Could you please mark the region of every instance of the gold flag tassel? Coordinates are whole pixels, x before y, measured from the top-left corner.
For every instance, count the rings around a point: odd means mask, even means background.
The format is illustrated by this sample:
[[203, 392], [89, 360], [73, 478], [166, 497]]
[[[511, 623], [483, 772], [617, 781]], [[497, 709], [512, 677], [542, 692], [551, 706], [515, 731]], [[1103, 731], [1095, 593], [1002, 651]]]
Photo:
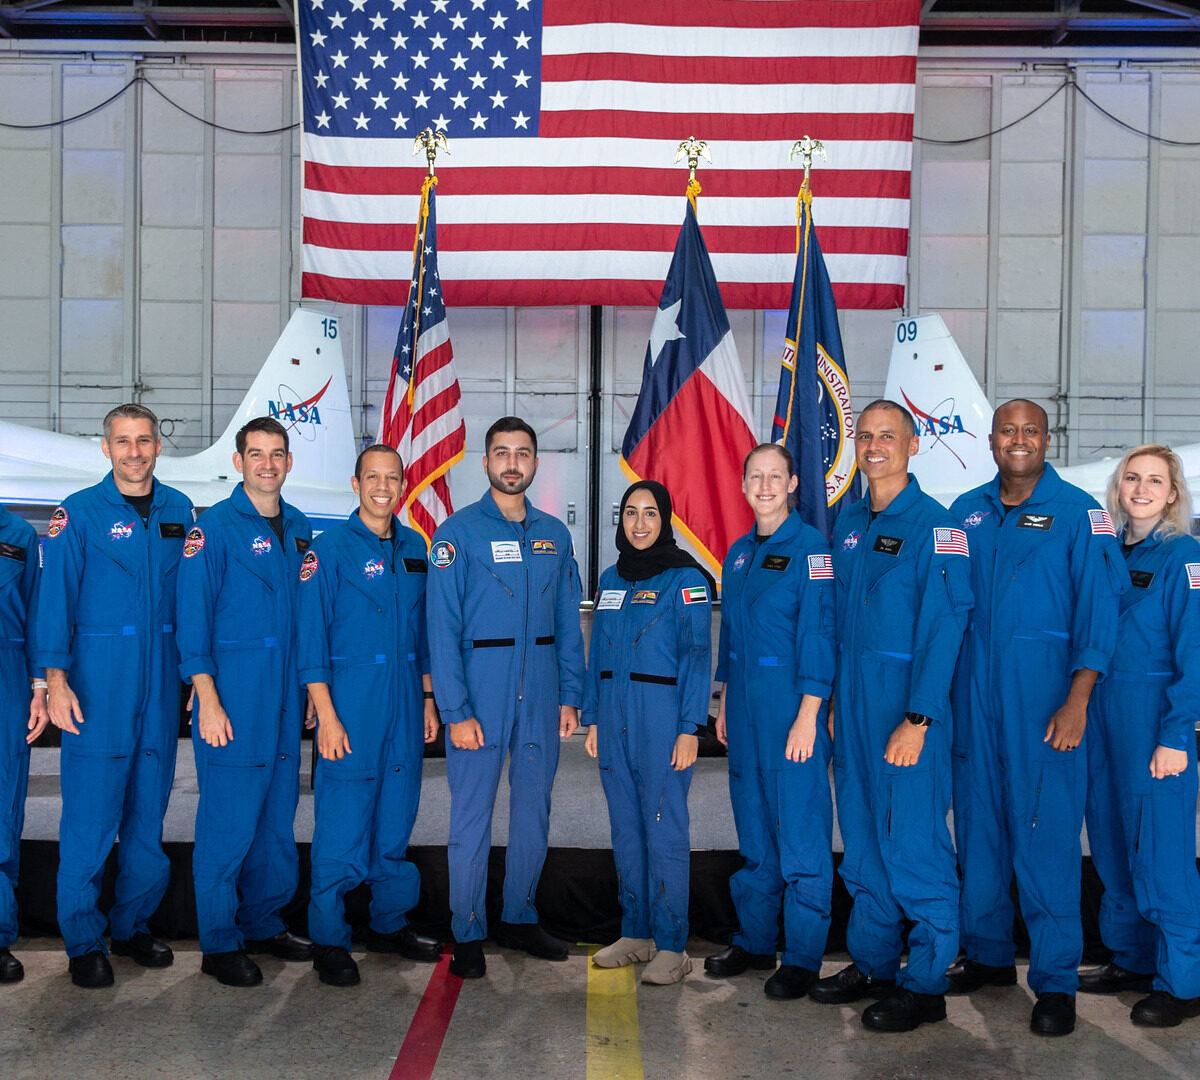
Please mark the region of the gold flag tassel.
[[694, 211], [698, 214], [697, 196], [701, 193], [702, 189], [700, 184], [696, 178], [696, 171], [701, 155], [710, 163], [712, 161], [707, 142], [696, 139], [694, 135], [680, 143], [674, 161], [678, 162], [686, 157], [689, 169], [689, 179], [686, 190], [686, 196]]

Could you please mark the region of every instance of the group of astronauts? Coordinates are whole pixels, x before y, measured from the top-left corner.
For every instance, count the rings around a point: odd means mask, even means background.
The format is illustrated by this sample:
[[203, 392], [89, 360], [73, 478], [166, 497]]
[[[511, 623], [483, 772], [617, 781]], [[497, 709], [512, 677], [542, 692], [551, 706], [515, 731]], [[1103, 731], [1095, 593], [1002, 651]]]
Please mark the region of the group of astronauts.
[[[643, 983], [674, 984], [688, 974], [689, 784], [712, 695], [712, 576], [674, 541], [670, 492], [653, 480], [636, 481], [621, 498], [616, 563], [600, 576], [587, 662], [578, 614], [582, 592], [568, 529], [525, 497], [537, 471], [537, 434], [519, 417], [502, 417], [487, 431], [483, 463], [490, 489], [439, 526], [429, 546], [395, 517], [405, 486], [397, 451], [378, 444], [361, 452], [352, 482], [359, 508], [314, 539], [308, 521], [280, 496], [291, 461], [286, 429], [262, 417], [237, 433], [238, 487], [197, 519], [187, 498], [152, 476], [161, 444], [152, 412], [126, 404], [108, 413], [102, 446], [113, 471], [54, 510], [41, 559], [33, 529], [0, 507], [0, 782], [0, 982], [21, 979], [14, 894], [30, 744], [50, 721], [62, 730], [58, 919], [76, 985], [111, 986], [110, 951], [147, 967], [167, 967], [174, 955], [148, 928], [169, 879], [160, 834], [174, 773], [182, 679], [190, 685], [199, 796], [193, 866], [203, 972], [232, 987], [261, 982], [255, 953], [311, 963], [325, 984], [358, 983], [343, 897], [364, 881], [372, 887], [368, 949], [432, 963], [442, 946], [407, 923], [421, 884], [406, 851], [420, 796], [422, 749], [445, 723], [450, 809], [448, 853], [454, 975], [485, 975], [484, 939], [549, 960], [566, 960], [569, 949], [540, 925], [534, 899], [544, 859], [559, 744], [584, 721], [607, 800], [622, 914], [621, 938], [592, 955], [600, 968], [645, 963]], [[1200, 882], [1196, 862], [1196, 722], [1200, 717], [1200, 558], [1182, 466], [1167, 446], [1140, 446], [1124, 456], [1110, 482], [1107, 512], [1044, 461], [1050, 439], [1045, 411], [1022, 399], [997, 409], [990, 440], [998, 475], [943, 509], [907, 470], [919, 444], [911, 414], [883, 399], [859, 414], [854, 447], [869, 494], [836, 517], [831, 544], [790, 506], [798, 478], [787, 450], [763, 443], [745, 458], [742, 488], [756, 525], [729, 550], [722, 571], [716, 736], [727, 745], [731, 801], [744, 865], [729, 882], [740, 926], [729, 947], [703, 961], [711, 978], [769, 969], [767, 996], [839, 1004], [873, 998], [861, 1021], [876, 1031], [904, 1031], [945, 1018], [945, 995], [1016, 983], [1012, 876], [1030, 939], [1031, 1031], [1064, 1036], [1075, 1028], [1075, 993], [1142, 989], [1133, 1022], [1168, 1027], [1200, 1014]], [[279, 912], [296, 891], [300, 737], [304, 724], [316, 728], [315, 822], [307, 940], [288, 930]], [[1105, 887], [1099, 918], [1112, 961], [1081, 973], [1081, 828], [1086, 817], [1092, 857]], [[820, 978], [831, 910], [833, 796], [845, 852], [839, 871], [852, 899], [847, 968]], [[506, 759], [511, 796], [501, 922], [489, 929], [485, 905], [493, 807]], [[99, 911], [100, 877], [118, 835], [119, 870], [108, 916]]]

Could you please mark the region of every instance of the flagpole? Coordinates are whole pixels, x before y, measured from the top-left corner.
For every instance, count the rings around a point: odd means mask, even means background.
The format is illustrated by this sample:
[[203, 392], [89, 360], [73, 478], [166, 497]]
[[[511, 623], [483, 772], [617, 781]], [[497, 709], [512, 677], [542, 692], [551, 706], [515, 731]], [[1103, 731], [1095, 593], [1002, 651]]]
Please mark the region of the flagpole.
[[686, 157], [689, 170], [689, 179], [686, 191], [686, 195], [694, 212], [698, 214], [697, 197], [702, 191], [701, 186], [696, 178], [696, 172], [701, 155], [711, 164], [712, 161], [707, 142], [703, 140], [699, 140], [693, 135], [681, 142], [678, 146], [674, 162], [678, 162]]

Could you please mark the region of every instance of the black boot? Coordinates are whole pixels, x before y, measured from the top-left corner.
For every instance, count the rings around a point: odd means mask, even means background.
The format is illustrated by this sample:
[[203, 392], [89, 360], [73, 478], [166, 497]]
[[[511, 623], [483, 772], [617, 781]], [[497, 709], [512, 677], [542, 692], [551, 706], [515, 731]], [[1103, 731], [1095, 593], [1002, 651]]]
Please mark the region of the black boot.
[[1079, 992], [1096, 994], [1112, 994], [1125, 990], [1137, 990], [1149, 993], [1153, 980], [1153, 974], [1135, 973], [1121, 967], [1114, 962], [1110, 962], [1101, 966], [1079, 971]]
[[554, 961], [565, 961], [568, 957], [568, 948], [565, 943], [552, 936], [537, 923], [523, 923], [519, 924], [500, 922], [493, 936], [496, 942], [503, 947], [523, 951], [536, 958]]
[[242, 949], [218, 953], [205, 954], [202, 959], [201, 971], [216, 978], [221, 984], [234, 987], [249, 987], [262, 983], [262, 972], [254, 961]]
[[115, 955], [131, 958], [138, 965], [149, 968], [165, 968], [173, 963], [173, 952], [165, 943], [145, 932], [138, 932], [128, 939], [123, 940], [115, 939], [111, 940], [111, 952]]
[[851, 963], [836, 974], [819, 980], [807, 991], [812, 1000], [825, 1004], [844, 1004], [853, 1002], [865, 997], [882, 998], [896, 988], [894, 980], [877, 980], [863, 973], [855, 964]]
[[776, 954], [753, 954], [738, 945], [731, 945], [727, 949], [707, 957], [704, 962], [705, 973], [714, 977], [730, 977], [742, 974], [748, 970], [767, 970], [774, 969], [776, 965]]
[[85, 988], [102, 988], [112, 986], [114, 982], [113, 970], [106, 954], [99, 950], [94, 950], [80, 956], [69, 958], [69, 969], [72, 981], [75, 985]]
[[1050, 1036], [1061, 1036], [1069, 1034], [1074, 1031], [1076, 1016], [1075, 999], [1074, 995], [1058, 992], [1047, 992], [1039, 995], [1031, 1014], [1030, 1028], [1033, 1033]]
[[987, 986], [1011, 986], [1017, 984], [1016, 966], [990, 966], [965, 958], [949, 968], [946, 973], [949, 983], [948, 992], [952, 994], [967, 994]]
[[1177, 998], [1165, 991], [1156, 990], [1134, 1005], [1131, 1011], [1131, 1019], [1133, 1023], [1143, 1026], [1160, 1027], [1177, 1027], [1185, 1019], [1200, 1016], [1200, 998], [1183, 999]]
[[819, 972], [792, 965], [782, 964], [764, 984], [764, 993], [771, 998], [786, 1000], [803, 998], [819, 978]]
[[313, 945], [313, 966], [321, 982], [331, 986], [346, 987], [356, 985], [361, 981], [357, 964], [345, 948], [338, 946], [329, 946]]
[[897, 988], [889, 994], [866, 1009], [861, 1018], [863, 1025], [869, 1029], [888, 1032], [902, 1032], [914, 1030], [922, 1024], [940, 1021], [946, 1018], [945, 998], [943, 994], [919, 994], [904, 988]]
[[449, 968], [450, 973], [464, 979], [475, 979], [483, 977], [486, 972], [486, 962], [483, 949], [483, 941], [475, 940], [455, 944]]
[[422, 935], [407, 925], [399, 930], [388, 934], [379, 933], [373, 930], [369, 931], [367, 946], [368, 951], [379, 953], [397, 953], [408, 959], [419, 962], [437, 962], [441, 955], [441, 942], [434, 938]]

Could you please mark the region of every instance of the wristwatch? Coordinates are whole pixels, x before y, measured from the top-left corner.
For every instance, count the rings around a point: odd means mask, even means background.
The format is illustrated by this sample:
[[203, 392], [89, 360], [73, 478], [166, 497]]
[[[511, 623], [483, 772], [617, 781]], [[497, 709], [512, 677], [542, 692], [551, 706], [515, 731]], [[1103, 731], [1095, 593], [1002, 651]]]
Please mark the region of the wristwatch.
[[905, 713], [906, 720], [912, 725], [916, 727], [929, 727], [932, 723], [932, 718], [926, 715], [910, 712]]

